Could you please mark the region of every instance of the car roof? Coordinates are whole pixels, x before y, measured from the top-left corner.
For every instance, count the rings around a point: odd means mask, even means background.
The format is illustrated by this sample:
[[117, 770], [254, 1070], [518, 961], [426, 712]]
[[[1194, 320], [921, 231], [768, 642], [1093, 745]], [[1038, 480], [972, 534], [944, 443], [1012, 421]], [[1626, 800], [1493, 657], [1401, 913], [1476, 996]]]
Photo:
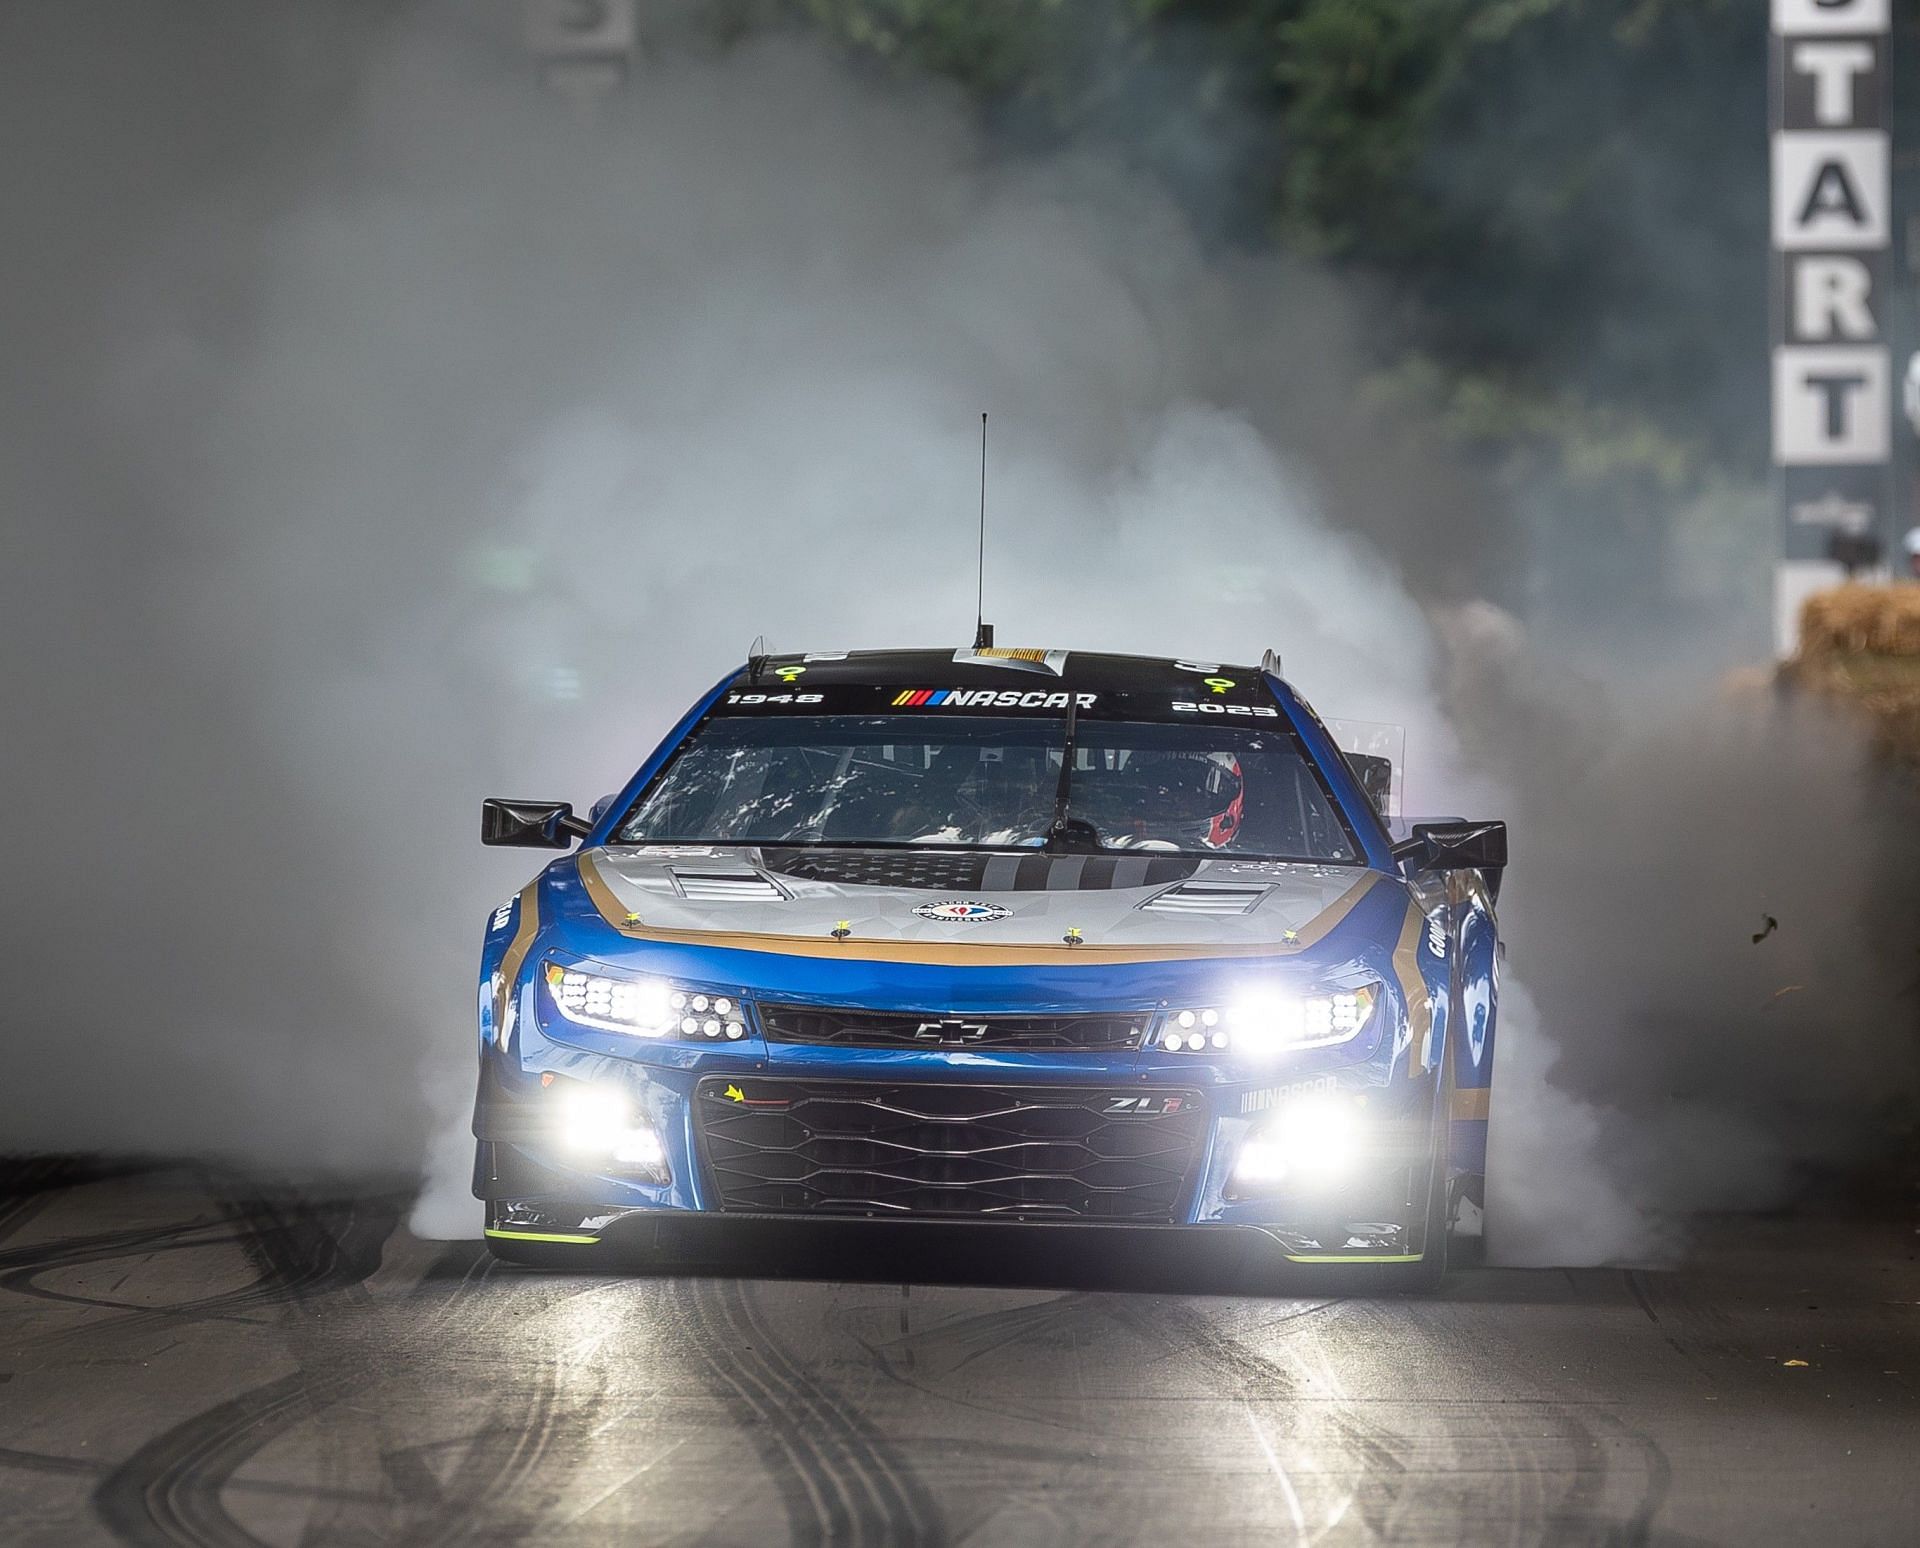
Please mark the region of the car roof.
[[808, 686], [855, 684], [880, 686], [961, 687], [1010, 686], [1037, 678], [1073, 691], [1171, 691], [1195, 686], [1196, 680], [1218, 675], [1246, 685], [1259, 680], [1260, 668], [1203, 658], [1171, 658], [1039, 648], [991, 647], [983, 649], [908, 649], [770, 654], [755, 658], [734, 679], [738, 687], [803, 679]]

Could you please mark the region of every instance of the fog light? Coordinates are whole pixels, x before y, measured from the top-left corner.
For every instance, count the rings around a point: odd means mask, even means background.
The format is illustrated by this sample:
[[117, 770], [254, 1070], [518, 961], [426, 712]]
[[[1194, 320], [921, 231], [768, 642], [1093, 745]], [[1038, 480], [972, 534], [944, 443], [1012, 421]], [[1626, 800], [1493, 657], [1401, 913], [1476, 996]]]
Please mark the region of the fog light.
[[650, 1125], [642, 1124], [628, 1129], [621, 1134], [613, 1149], [613, 1160], [621, 1165], [664, 1177], [666, 1166], [664, 1148], [658, 1136]]
[[612, 1087], [579, 1085], [566, 1088], [559, 1100], [561, 1143], [569, 1151], [582, 1154], [611, 1154], [629, 1125], [628, 1105], [624, 1093]]
[[587, 1161], [641, 1174], [651, 1180], [665, 1182], [669, 1176], [663, 1143], [650, 1124], [632, 1114], [626, 1094], [612, 1086], [574, 1085], [560, 1094], [558, 1101], [560, 1143], [565, 1150]]
[[1292, 1181], [1311, 1185], [1335, 1180], [1350, 1169], [1360, 1148], [1361, 1128], [1359, 1118], [1349, 1100], [1337, 1094], [1322, 1094], [1293, 1101], [1253, 1131], [1241, 1143], [1232, 1176], [1243, 1187], [1262, 1187]]

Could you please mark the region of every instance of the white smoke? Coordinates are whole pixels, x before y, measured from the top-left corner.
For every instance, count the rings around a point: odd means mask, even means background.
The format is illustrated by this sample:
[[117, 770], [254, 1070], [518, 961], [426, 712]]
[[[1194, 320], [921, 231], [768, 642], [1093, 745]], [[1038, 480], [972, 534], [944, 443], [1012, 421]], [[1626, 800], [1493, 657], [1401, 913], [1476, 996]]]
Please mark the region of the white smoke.
[[[1004, 641], [1253, 659], [1269, 644], [1324, 712], [1408, 726], [1412, 809], [1460, 811], [1568, 824], [1503, 747], [1539, 719], [1509, 684], [1473, 702], [1448, 676], [1488, 651], [1438, 643], [1396, 568], [1477, 529], [1353, 402], [1352, 322], [1328, 277], [1283, 261], [1215, 260], [1192, 239], [1169, 200], [1090, 155], [1001, 163], [946, 91], [875, 84], [805, 40], [657, 41], [624, 91], [582, 117], [544, 93], [500, 11], [425, 5], [376, 22], [349, 11], [233, 16], [220, 49], [195, 17], [125, 5], [50, 12], [0, 80], [49, 132], [16, 152], [9, 206], [39, 213], [0, 270], [19, 336], [0, 477], [11, 550], [1, 622], [9, 738], [0, 765], [24, 825], [7, 921], [32, 950], [6, 1018], [30, 1049], [0, 1098], [8, 1147], [223, 1152], [273, 1164], [417, 1168], [431, 1146], [436, 1184], [422, 1227], [473, 1228], [465, 1181], [473, 960], [481, 922], [530, 864], [476, 848], [474, 808], [487, 793], [591, 799], [620, 784], [682, 708], [763, 634], [785, 649], [964, 642], [971, 630], [977, 415], [994, 414], [986, 606]], [[1513, 969], [1541, 992], [1545, 1030], [1511, 1014], [1495, 1131], [1538, 1211], [1530, 1254], [1589, 1250], [1550, 1222], [1616, 1218], [1605, 1252], [1635, 1251], [1666, 1198], [1606, 1150], [1608, 1099], [1641, 1034], [1585, 1001], [1580, 1036], [1616, 1046], [1559, 1098], [1579, 976], [1537, 973], [1517, 927]], [[1550, 939], [1561, 894], [1524, 876], [1563, 848], [1520, 823], [1513, 908]], [[1668, 994], [1681, 974], [1673, 922], [1634, 965]], [[116, 134], [139, 149], [139, 179], [89, 150]], [[1593, 1133], [1533, 1121], [1564, 1099]], [[168, 72], [205, 57], [192, 104]]]

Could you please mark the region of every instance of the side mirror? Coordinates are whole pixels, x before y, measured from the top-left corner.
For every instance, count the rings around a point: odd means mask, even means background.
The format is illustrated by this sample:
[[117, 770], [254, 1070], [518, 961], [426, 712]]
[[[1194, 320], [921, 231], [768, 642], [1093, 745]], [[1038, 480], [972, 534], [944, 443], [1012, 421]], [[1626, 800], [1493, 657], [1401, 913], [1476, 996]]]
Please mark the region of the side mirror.
[[1360, 753], [1348, 752], [1345, 756], [1365, 794], [1377, 813], [1386, 816], [1391, 800], [1393, 765], [1389, 758]]
[[1394, 847], [1395, 856], [1416, 870], [1439, 871], [1469, 870], [1498, 871], [1508, 863], [1507, 827], [1504, 821], [1416, 823], [1410, 839]]
[[575, 816], [570, 803], [529, 801], [489, 798], [482, 803], [481, 843], [491, 846], [567, 849], [575, 839], [591, 831], [591, 824]]

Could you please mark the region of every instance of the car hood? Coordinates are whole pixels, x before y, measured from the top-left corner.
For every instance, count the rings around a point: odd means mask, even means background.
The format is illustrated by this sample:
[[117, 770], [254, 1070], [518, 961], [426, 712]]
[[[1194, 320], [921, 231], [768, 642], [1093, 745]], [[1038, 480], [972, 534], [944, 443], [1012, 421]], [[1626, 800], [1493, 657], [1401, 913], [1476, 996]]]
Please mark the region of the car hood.
[[972, 855], [907, 851], [710, 849], [606, 846], [580, 854], [580, 880], [603, 920], [628, 936], [751, 949], [811, 941], [859, 954], [863, 948], [939, 957], [954, 947], [989, 958], [995, 949], [1080, 948], [1090, 957], [1158, 948], [1182, 955], [1303, 950], [1335, 927], [1374, 885], [1388, 880], [1381, 872], [1356, 867], [1150, 855]]

